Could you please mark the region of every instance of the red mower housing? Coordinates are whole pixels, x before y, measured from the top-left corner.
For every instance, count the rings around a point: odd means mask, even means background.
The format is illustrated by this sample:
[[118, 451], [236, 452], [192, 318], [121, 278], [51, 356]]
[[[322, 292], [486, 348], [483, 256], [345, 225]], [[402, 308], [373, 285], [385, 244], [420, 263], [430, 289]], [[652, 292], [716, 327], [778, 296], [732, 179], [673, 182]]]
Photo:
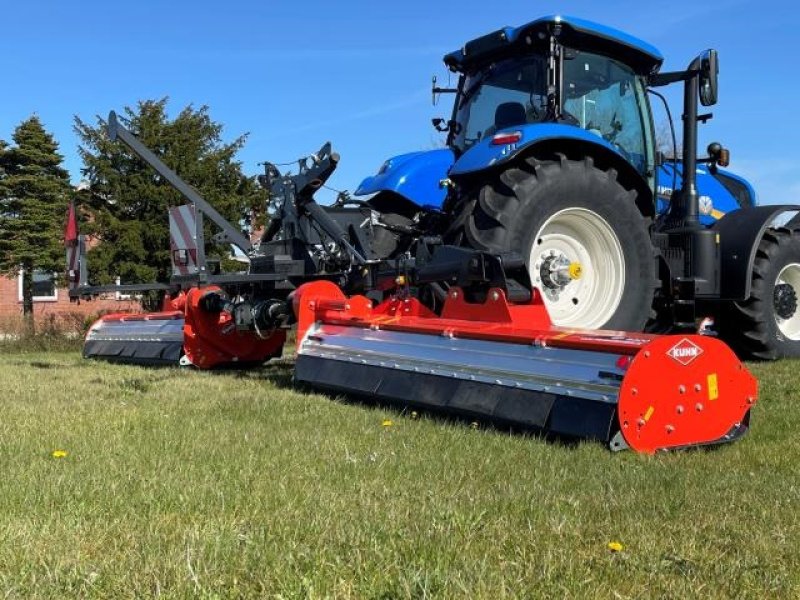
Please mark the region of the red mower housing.
[[298, 320], [298, 345], [295, 379], [314, 387], [502, 422], [560, 436], [601, 440], [614, 449], [630, 448], [642, 453], [723, 443], [736, 439], [748, 431], [750, 410], [757, 398], [757, 381], [726, 345], [713, 337], [693, 335], [661, 336], [630, 332], [567, 330], [553, 327], [538, 292], [527, 304], [510, 304], [502, 289], [491, 289], [482, 303], [467, 302], [461, 289], [451, 289], [440, 317], [411, 297], [396, 297], [375, 306], [364, 296], [348, 297], [333, 283], [321, 281], [305, 284], [294, 293], [293, 304]]

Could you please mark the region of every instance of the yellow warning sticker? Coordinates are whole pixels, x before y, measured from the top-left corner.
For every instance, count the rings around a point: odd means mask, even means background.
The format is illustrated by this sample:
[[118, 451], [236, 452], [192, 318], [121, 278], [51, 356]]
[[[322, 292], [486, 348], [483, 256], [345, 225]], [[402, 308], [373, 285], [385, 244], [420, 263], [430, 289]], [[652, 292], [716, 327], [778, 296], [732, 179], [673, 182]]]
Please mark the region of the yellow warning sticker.
[[647, 422], [652, 416], [654, 412], [654, 407], [650, 406], [646, 412], [644, 416], [644, 421]]
[[708, 395], [709, 401], [714, 401], [719, 397], [717, 373], [713, 373], [708, 375], [707, 379], [708, 389]]

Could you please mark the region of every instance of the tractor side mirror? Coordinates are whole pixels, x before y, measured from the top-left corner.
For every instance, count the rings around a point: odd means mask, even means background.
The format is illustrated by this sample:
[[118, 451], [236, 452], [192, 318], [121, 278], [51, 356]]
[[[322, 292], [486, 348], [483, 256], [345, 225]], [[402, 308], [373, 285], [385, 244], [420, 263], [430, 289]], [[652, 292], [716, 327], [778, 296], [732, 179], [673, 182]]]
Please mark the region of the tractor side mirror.
[[718, 93], [718, 55], [716, 50], [710, 49], [700, 55], [700, 72], [699, 89], [700, 101], [703, 106], [711, 106], [717, 103]]

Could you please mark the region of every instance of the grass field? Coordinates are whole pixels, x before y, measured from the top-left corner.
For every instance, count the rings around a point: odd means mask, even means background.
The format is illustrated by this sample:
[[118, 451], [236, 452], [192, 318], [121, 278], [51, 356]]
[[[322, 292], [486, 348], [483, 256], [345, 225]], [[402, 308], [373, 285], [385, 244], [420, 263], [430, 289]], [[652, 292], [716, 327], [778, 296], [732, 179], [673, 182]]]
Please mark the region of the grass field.
[[[752, 366], [761, 381], [761, 400], [754, 410], [752, 431], [742, 442], [712, 451], [695, 451], [651, 457], [611, 453], [595, 443], [571, 447], [358, 404], [349, 404], [291, 390], [291, 367], [280, 365], [249, 373], [206, 373], [172, 369], [157, 370], [81, 361], [76, 353], [28, 354], [0, 354], [1, 417], [0, 422], [0, 590], [8, 597], [137, 597], [161, 594], [169, 597], [384, 598], [426, 597], [555, 598], [800, 597], [800, 367], [796, 362]], [[608, 542], [622, 543], [622, 551], [610, 552]]]

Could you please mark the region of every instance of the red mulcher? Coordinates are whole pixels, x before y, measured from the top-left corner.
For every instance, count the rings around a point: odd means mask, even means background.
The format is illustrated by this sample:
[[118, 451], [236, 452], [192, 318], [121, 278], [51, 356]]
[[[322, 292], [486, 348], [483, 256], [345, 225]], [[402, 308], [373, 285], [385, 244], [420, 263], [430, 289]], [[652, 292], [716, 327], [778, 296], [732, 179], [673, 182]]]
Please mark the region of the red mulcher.
[[[737, 439], [748, 430], [750, 411], [757, 398], [757, 382], [726, 345], [713, 337], [687, 334], [663, 336], [627, 332], [569, 330], [553, 326], [539, 291], [532, 287], [524, 262], [513, 255], [501, 256], [453, 246], [419, 235], [412, 250], [390, 260], [372, 256], [352, 223], [346, 232], [312, 197], [334, 169], [338, 158], [326, 145], [317, 155], [301, 161], [298, 175], [282, 175], [268, 164], [266, 182], [278, 213], [256, 247], [117, 122], [112, 112], [109, 131], [150, 164], [190, 202], [191, 210], [182, 211], [181, 235], [170, 241], [174, 272], [169, 283], [108, 287], [87, 285], [84, 238], [78, 235], [76, 211], [71, 210], [66, 235], [71, 296], [77, 299], [112, 290], [130, 293], [147, 289], [164, 291], [167, 298], [160, 313], [106, 316], [95, 323], [85, 337], [84, 356], [144, 364], [191, 365], [200, 368], [259, 364], [282, 353], [288, 327], [297, 322], [296, 381], [314, 388], [488, 420], [559, 437], [600, 440], [614, 449], [630, 448], [642, 453], [723, 443]], [[215, 273], [204, 258], [203, 215], [223, 229], [223, 240], [238, 245], [250, 262], [245, 274]], [[363, 205], [349, 215], [363, 225]], [[402, 224], [393, 226], [411, 236], [413, 228]]]
[[539, 293], [527, 304], [509, 304], [503, 289], [491, 289], [484, 304], [468, 304], [460, 290], [451, 288], [440, 317], [414, 299], [396, 296], [376, 306], [364, 296], [346, 297], [336, 285], [322, 281], [303, 285], [294, 295], [293, 304], [299, 322], [295, 380], [323, 389], [408, 404], [474, 417], [481, 417], [562, 436], [593, 439], [608, 443], [612, 449], [631, 448], [641, 453], [730, 442], [747, 432], [750, 409], [758, 397], [756, 380], [723, 342], [705, 335], [663, 336], [611, 331], [572, 331], [552, 327]]
[[[661, 336], [627, 332], [566, 330], [552, 327], [545, 306], [537, 293], [529, 304], [510, 304], [503, 289], [491, 289], [484, 303], [470, 305], [458, 288], [451, 289], [440, 316], [412, 297], [395, 296], [377, 305], [364, 296], [347, 297], [335, 283], [320, 281], [303, 284], [293, 295], [293, 308], [298, 319], [295, 381], [320, 389], [483, 419], [567, 437], [605, 441], [613, 450], [628, 448], [644, 453], [728, 442], [742, 436], [748, 429], [750, 410], [757, 398], [756, 380], [723, 342], [711, 337], [695, 335]], [[259, 334], [237, 331], [230, 313], [204, 311], [202, 297], [216, 296], [218, 289], [193, 289], [172, 302], [172, 311], [138, 315], [107, 315], [94, 324], [86, 337], [85, 356], [148, 364], [189, 364], [202, 368], [259, 363], [281, 354], [286, 334], [282, 328]]]

